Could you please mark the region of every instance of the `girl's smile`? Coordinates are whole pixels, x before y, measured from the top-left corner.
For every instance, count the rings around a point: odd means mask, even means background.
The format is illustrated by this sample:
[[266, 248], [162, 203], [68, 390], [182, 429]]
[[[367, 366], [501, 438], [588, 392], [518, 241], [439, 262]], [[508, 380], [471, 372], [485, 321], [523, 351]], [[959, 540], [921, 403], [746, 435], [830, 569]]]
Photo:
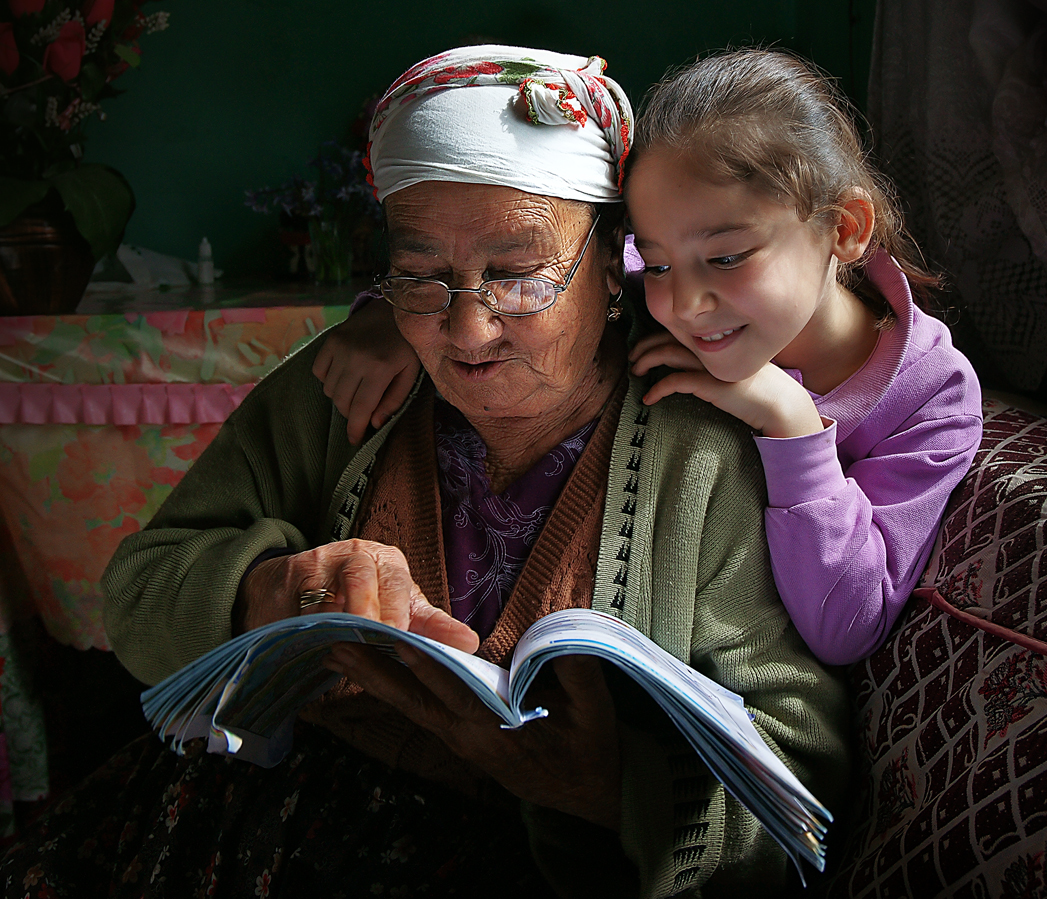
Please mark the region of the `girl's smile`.
[[739, 326], [731, 329], [709, 333], [702, 333], [694, 334], [688, 345], [697, 355], [708, 353], [715, 353], [724, 352], [742, 337], [746, 326]]

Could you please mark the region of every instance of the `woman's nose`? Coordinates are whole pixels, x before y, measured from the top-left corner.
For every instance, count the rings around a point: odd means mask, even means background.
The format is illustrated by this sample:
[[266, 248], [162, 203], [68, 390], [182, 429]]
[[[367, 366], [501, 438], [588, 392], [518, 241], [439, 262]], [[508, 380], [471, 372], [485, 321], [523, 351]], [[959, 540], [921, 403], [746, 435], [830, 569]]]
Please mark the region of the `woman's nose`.
[[464, 350], [474, 350], [482, 347], [501, 334], [502, 323], [497, 314], [484, 304], [478, 291], [465, 290], [453, 294], [447, 313], [446, 326], [448, 337], [454, 345]]

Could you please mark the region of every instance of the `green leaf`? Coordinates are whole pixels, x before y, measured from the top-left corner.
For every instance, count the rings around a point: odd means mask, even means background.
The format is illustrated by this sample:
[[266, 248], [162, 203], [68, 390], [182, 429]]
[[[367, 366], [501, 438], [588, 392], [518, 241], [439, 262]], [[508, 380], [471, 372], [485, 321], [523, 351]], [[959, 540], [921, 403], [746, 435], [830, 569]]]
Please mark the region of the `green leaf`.
[[126, 179], [115, 170], [102, 164], [83, 164], [71, 171], [54, 174], [48, 178], [60, 195], [79, 231], [88, 242], [96, 260], [118, 248], [126, 225], [135, 207], [134, 194]]
[[51, 189], [51, 184], [43, 180], [23, 180], [0, 175], [0, 227], [7, 225], [22, 213], [28, 207], [42, 200]]
[[504, 69], [497, 77], [499, 81], [516, 84], [523, 79], [532, 75], [539, 70], [539, 66], [536, 62], [518, 61], [505, 61], [501, 63]]
[[75, 159], [70, 158], [58, 161], [47, 168], [43, 173], [42, 177], [52, 183], [54, 176], [65, 173], [75, 171], [78, 165]]
[[92, 62], [85, 62], [81, 68], [80, 79], [80, 85], [83, 99], [89, 102], [95, 102], [99, 95], [106, 85], [106, 75], [100, 66]]
[[128, 45], [116, 44], [113, 49], [117, 56], [131, 67], [135, 68], [139, 67], [141, 60], [140, 56]]

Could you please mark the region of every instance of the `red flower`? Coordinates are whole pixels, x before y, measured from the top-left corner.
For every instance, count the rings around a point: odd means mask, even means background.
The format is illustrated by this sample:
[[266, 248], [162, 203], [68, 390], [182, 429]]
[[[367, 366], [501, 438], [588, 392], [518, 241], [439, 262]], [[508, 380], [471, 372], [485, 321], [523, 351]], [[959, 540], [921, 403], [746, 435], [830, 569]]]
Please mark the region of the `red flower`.
[[121, 60], [114, 64], [107, 67], [106, 70], [106, 78], [107, 82], [115, 79], [116, 78], [129, 68], [129, 64]]
[[87, 26], [90, 27], [103, 20], [107, 23], [111, 23], [114, 6], [114, 0], [86, 0], [83, 7], [83, 12]]
[[9, 22], [0, 22], [0, 68], [7, 76], [11, 76], [18, 67], [20, 60], [20, 55], [15, 40], [13, 30], [13, 24]]
[[43, 60], [44, 68], [65, 81], [71, 81], [79, 74], [82, 60], [86, 49], [86, 38], [83, 26], [79, 21], [70, 21], [63, 25], [56, 40], [46, 47]]
[[133, 18], [120, 38], [126, 42], [131, 42], [137, 39], [145, 29], [146, 19], [139, 11]]
[[443, 84], [454, 81], [463, 80], [483, 74], [499, 74], [503, 69], [502, 65], [489, 61], [485, 61], [476, 64], [459, 66], [449, 66], [441, 70], [434, 78], [434, 83]]
[[42, 10], [45, 4], [45, 0], [9, 0], [9, 6], [11, 11], [16, 18], [22, 16], [30, 14], [39, 14]]

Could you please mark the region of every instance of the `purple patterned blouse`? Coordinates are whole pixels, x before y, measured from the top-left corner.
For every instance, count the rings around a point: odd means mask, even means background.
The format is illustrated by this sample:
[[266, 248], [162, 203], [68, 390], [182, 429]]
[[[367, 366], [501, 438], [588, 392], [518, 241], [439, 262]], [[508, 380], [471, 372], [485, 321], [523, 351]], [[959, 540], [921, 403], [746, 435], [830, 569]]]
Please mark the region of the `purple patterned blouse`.
[[435, 412], [435, 431], [442, 511], [442, 523], [450, 601], [454, 617], [470, 625], [483, 639], [491, 633], [550, 511], [598, 423], [593, 420], [557, 446], [501, 494], [492, 494], [485, 468], [486, 447], [478, 433], [455, 407], [437, 398]]

